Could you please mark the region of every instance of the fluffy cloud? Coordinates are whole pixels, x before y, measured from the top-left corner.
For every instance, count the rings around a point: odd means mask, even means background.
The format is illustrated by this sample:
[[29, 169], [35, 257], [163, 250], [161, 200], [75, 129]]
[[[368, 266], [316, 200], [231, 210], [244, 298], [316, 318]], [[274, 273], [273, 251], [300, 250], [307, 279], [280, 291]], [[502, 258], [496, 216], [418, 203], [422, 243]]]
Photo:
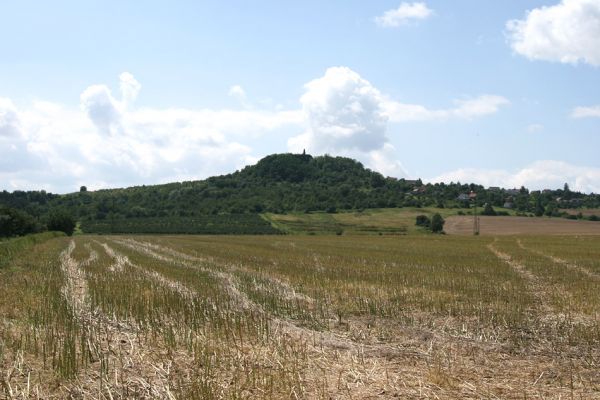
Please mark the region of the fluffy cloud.
[[553, 6], [534, 9], [528, 12], [524, 20], [509, 20], [506, 25], [510, 43], [514, 51], [530, 59], [552, 61], [575, 64], [579, 62], [584, 62], [596, 66], [600, 66], [600, 0], [563, 0], [558, 4]]
[[508, 171], [500, 169], [496, 170], [482, 169], [460, 169], [445, 173], [429, 181], [436, 182], [458, 182], [469, 183], [474, 182], [488, 186], [513, 187], [517, 188], [523, 186], [532, 189], [561, 188], [565, 182], [569, 184], [570, 188], [578, 191], [600, 193], [600, 168], [573, 165], [562, 161], [548, 160], [535, 162], [515, 172]]
[[251, 155], [252, 149], [244, 141], [289, 125], [303, 125], [303, 116], [299, 110], [285, 111], [264, 111], [195, 109], [174, 108], [166, 109], [136, 108], [134, 102], [142, 87], [130, 73], [122, 73], [119, 78], [120, 97], [113, 96], [107, 85], [93, 85], [84, 90], [80, 97], [80, 108], [70, 108], [55, 103], [38, 101], [23, 109], [17, 109], [9, 100], [0, 99], [0, 178], [5, 189], [41, 188], [62, 192], [73, 190], [82, 184], [92, 189], [193, 179], [197, 179], [234, 170], [256, 159]]
[[571, 116], [571, 117], [576, 118], [586, 118], [593, 117], [600, 118], [600, 105], [595, 105], [597, 106], [583, 107], [577, 107], [572, 111]]
[[133, 75], [127, 72], [123, 72], [119, 77], [120, 83], [120, 88], [123, 99], [122, 103], [124, 108], [135, 101], [141, 88], [141, 84], [135, 79]]
[[323, 77], [313, 80], [305, 85], [306, 92], [300, 99], [306, 118], [310, 126], [309, 131], [300, 137], [294, 139], [292, 143], [302, 143], [311, 151], [337, 152], [351, 150], [356, 150], [366, 152], [381, 148], [387, 141], [385, 134], [388, 119], [382, 108], [382, 97], [379, 91], [355, 72], [345, 67], [335, 67], [328, 69]]
[[510, 105], [510, 101], [502, 96], [492, 95], [484, 95], [466, 100], [455, 100], [455, 108], [435, 110], [429, 109], [421, 105], [407, 104], [402, 103], [388, 99], [381, 104], [386, 114], [392, 122], [426, 121], [436, 120], [459, 119], [471, 119], [497, 113], [502, 106]]
[[358, 158], [370, 167], [388, 175], [405, 176], [405, 171], [396, 159], [394, 149], [386, 136], [388, 118], [383, 109], [384, 98], [379, 91], [357, 73], [346, 67], [334, 67], [328, 69], [323, 77], [313, 80], [305, 85], [305, 92], [300, 100], [308, 126], [307, 132], [288, 140], [290, 150], [299, 152], [303, 149], [316, 154], [328, 153]]
[[228, 91], [229, 96], [233, 97], [239, 100], [240, 101], [245, 101], [246, 99], [246, 94], [244, 89], [239, 85], [235, 85], [230, 87], [229, 92]]
[[14, 105], [10, 99], [0, 98], [0, 137], [10, 137], [15, 136], [20, 134], [19, 121], [16, 109]]
[[[117, 96], [104, 84], [93, 85], [82, 91], [79, 108], [38, 100], [25, 107], [17, 107], [8, 99], [0, 99], [0, 180], [6, 189], [42, 188], [53, 191], [66, 192], [83, 185], [93, 189], [196, 179], [232, 171], [256, 160], [253, 147], [260, 137], [267, 134], [297, 134], [288, 140], [289, 150], [300, 152], [304, 149], [315, 154], [331, 153], [359, 159], [369, 167], [390, 176], [406, 176], [397, 154], [387, 135], [389, 122], [418, 121], [455, 118], [469, 119], [495, 112], [508, 100], [497, 96], [483, 96], [457, 102], [455, 107], [443, 110], [429, 110], [423, 106], [399, 103], [386, 96], [355, 72], [343, 66], [327, 69], [325, 75], [306, 84], [299, 109], [256, 109], [250, 105], [237, 109], [137, 108], [135, 101], [142, 87], [130, 73], [119, 75], [119, 88]], [[234, 85], [229, 94], [248, 101], [242, 88]]]
[[544, 125], [538, 123], [534, 123], [527, 126], [527, 132], [532, 133], [538, 133], [542, 132], [545, 128]]
[[389, 10], [382, 15], [375, 18], [375, 22], [380, 26], [385, 27], [397, 27], [415, 20], [422, 20], [427, 18], [433, 14], [432, 10], [428, 8], [426, 4], [422, 2], [407, 3], [403, 1], [398, 8]]
[[104, 85], [94, 85], [87, 88], [80, 96], [82, 110], [84, 111], [97, 128], [100, 133], [105, 134], [116, 134], [120, 129], [120, 124], [122, 108], [121, 103], [116, 100], [112, 95], [110, 89]]
[[300, 99], [308, 127], [305, 132], [288, 140], [288, 148], [292, 151], [306, 150], [316, 154], [327, 153], [345, 155], [359, 159], [368, 166], [385, 174], [396, 176], [407, 176], [397, 158], [396, 151], [387, 136], [388, 122], [425, 121], [455, 119], [470, 119], [495, 113], [504, 105], [509, 104], [508, 100], [501, 96], [485, 95], [473, 99], [457, 101], [454, 108], [439, 110], [431, 110], [421, 105], [406, 104], [395, 101], [384, 95], [368, 81], [347, 67], [334, 67], [328, 69], [323, 77], [313, 80], [305, 85], [305, 93]]

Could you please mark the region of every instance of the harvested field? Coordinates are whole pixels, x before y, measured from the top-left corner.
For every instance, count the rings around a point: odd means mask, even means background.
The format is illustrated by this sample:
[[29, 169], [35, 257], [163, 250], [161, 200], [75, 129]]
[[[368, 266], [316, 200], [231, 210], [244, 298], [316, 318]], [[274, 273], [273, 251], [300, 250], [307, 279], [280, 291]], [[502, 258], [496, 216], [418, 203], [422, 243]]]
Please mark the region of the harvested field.
[[[541, 218], [528, 217], [480, 216], [480, 235], [600, 235], [600, 222], [571, 220], [559, 218], [553, 218], [539, 217]], [[446, 233], [456, 235], [473, 235], [473, 216], [451, 216], [446, 219], [446, 223], [444, 229]]]
[[580, 214], [583, 216], [588, 217], [594, 215], [599, 216], [600, 218], [600, 209], [596, 208], [591, 208], [593, 209], [560, 209], [561, 212], [565, 212], [572, 215], [576, 215]]
[[100, 236], [58, 237], [30, 246], [0, 270], [0, 399], [43, 398], [109, 399], [130, 398], [212, 399], [451, 398], [512, 398], [519, 399], [600, 398], [600, 236], [565, 237], [531, 235], [518, 237], [412, 236], [260, 236]]

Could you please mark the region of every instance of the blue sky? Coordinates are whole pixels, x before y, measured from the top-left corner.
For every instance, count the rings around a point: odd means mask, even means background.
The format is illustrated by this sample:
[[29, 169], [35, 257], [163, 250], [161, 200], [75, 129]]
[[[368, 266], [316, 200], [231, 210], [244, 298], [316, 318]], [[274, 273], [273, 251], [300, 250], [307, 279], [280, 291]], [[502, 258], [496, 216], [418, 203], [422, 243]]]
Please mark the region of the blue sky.
[[60, 193], [74, 191], [82, 184], [92, 189], [195, 179], [231, 172], [270, 153], [292, 151], [351, 156], [385, 175], [505, 186], [560, 187], [565, 182], [585, 192], [600, 192], [600, 44], [600, 0], [506, 1], [343, 1], [257, 1], [199, 2], [25, 1], [5, 3], [0, 17], [0, 35], [4, 38], [0, 56], [0, 189], [45, 189]]

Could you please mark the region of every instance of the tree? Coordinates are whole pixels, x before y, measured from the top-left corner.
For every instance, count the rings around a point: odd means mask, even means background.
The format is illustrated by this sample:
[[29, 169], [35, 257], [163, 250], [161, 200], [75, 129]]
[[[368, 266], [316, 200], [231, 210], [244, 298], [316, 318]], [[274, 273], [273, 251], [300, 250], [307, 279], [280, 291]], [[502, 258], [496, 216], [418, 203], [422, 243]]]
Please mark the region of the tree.
[[20, 236], [32, 233], [39, 232], [40, 228], [32, 216], [25, 212], [12, 208], [0, 206], [0, 237], [5, 237]]
[[434, 233], [442, 233], [443, 231], [443, 227], [445, 223], [445, 221], [439, 213], [435, 213], [437, 214], [434, 214], [431, 220], [431, 231]]
[[87, 187], [85, 186], [81, 186], [80, 188], [80, 192], [87, 192]]
[[535, 216], [540, 217], [544, 215], [545, 210], [542, 204], [541, 200], [541, 196], [538, 195], [536, 199], [535, 212]]
[[73, 233], [76, 225], [75, 221], [71, 215], [63, 211], [55, 211], [50, 214], [48, 221], [48, 230], [53, 231], [61, 231], [65, 233], [70, 237]]
[[496, 211], [495, 211], [490, 203], [486, 203], [482, 212], [482, 215], [490, 216], [494, 216], [496, 215]]
[[414, 225], [421, 226], [427, 228], [429, 228], [431, 224], [431, 221], [428, 216], [424, 215], [418, 215], [416, 218], [416, 224]]

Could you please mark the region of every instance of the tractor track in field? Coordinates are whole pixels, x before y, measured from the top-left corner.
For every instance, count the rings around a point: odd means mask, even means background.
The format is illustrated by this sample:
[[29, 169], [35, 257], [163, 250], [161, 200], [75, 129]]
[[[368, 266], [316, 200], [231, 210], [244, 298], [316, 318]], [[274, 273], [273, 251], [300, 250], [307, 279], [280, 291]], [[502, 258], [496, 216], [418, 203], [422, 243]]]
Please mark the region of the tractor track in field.
[[109, 268], [112, 272], [120, 272], [128, 267], [140, 272], [143, 276], [176, 293], [177, 293], [187, 300], [191, 300], [197, 297], [197, 294], [186, 286], [178, 281], [172, 280], [157, 272], [149, 270], [131, 262], [128, 257], [115, 250], [106, 243], [102, 243], [98, 242], [103, 248], [108, 256], [115, 261]]
[[[522, 264], [514, 259], [514, 257], [497, 249], [494, 245], [498, 240], [497, 236], [493, 242], [488, 244], [487, 247], [495, 256], [509, 265], [526, 281], [534, 297], [539, 308], [543, 315], [542, 319], [551, 322], [559, 322], [570, 321], [570, 323], [582, 324], [589, 326], [598, 325], [597, 317], [577, 312], [575, 313], [568, 311], [566, 314], [557, 310], [556, 308], [549, 304], [548, 300], [559, 291], [562, 297], [568, 299], [567, 303], [570, 304], [574, 303], [572, 294], [562, 286], [552, 287], [544, 282], [542, 278], [539, 277], [530, 271]], [[517, 241], [517, 245], [524, 250], [530, 251], [524, 247]]]
[[[283, 337], [292, 337], [311, 346], [315, 350], [326, 348], [335, 351], [347, 351], [368, 357], [385, 358], [393, 354], [399, 354], [412, 357], [421, 357], [425, 355], [392, 343], [386, 343], [364, 344], [358, 343], [347, 337], [333, 332], [315, 330], [298, 325], [287, 319], [278, 317], [268, 312], [259, 304], [250, 299], [247, 294], [238, 288], [237, 278], [228, 272], [218, 271], [203, 267], [190, 261], [184, 261], [157, 252], [158, 246], [149, 243], [145, 246], [130, 238], [129, 240], [115, 240], [116, 243], [155, 259], [182, 267], [196, 269], [212, 275], [223, 283], [224, 288], [242, 310], [250, 310], [268, 316], [273, 325], [275, 332], [279, 332]], [[180, 253], [172, 249], [167, 248], [167, 253], [176, 254]], [[205, 258], [196, 258], [196, 260], [208, 260]], [[164, 245], [159, 248], [165, 249]]]
[[551, 290], [542, 282], [540, 278], [527, 269], [524, 265], [515, 260], [510, 254], [502, 252], [495, 247], [495, 243], [499, 241], [495, 237], [493, 242], [488, 244], [487, 247], [496, 257], [508, 265], [521, 276], [521, 278], [525, 280], [533, 295], [540, 310], [547, 315], [557, 314], [555, 309], [547, 303], [547, 299], [550, 298]]
[[[88, 259], [78, 262], [71, 256], [76, 247], [75, 240], [70, 240], [68, 247], [60, 253], [60, 265], [65, 277], [65, 283], [62, 292], [72, 311], [74, 316], [81, 324], [82, 329], [87, 333], [86, 347], [96, 362], [106, 358], [114, 360], [120, 359], [125, 364], [127, 372], [119, 379], [115, 376], [110, 378], [92, 370], [87, 370], [71, 385], [65, 387], [71, 398], [96, 398], [100, 396], [104, 398], [112, 398], [112, 392], [119, 393], [130, 392], [139, 394], [140, 398], [156, 398], [175, 399], [168, 386], [169, 366], [160, 361], [150, 361], [155, 353], [144, 348], [139, 341], [137, 334], [139, 329], [131, 323], [108, 316], [98, 309], [94, 310], [90, 305], [86, 275], [83, 269], [98, 260], [98, 254], [87, 242], [85, 246], [89, 253]], [[104, 388], [98, 392], [98, 387]]]
[[[292, 320], [277, 317], [249, 298], [247, 294], [238, 287], [238, 279], [231, 273], [232, 267], [225, 271], [211, 270], [209, 265], [199, 265], [200, 261], [208, 258], [199, 258], [195, 260], [179, 258], [176, 250], [148, 243], [144, 245], [132, 239], [114, 241], [129, 249], [155, 259], [177, 266], [202, 270], [220, 279], [225, 289], [242, 308], [266, 315], [271, 320], [273, 336], [277, 341], [305, 345], [316, 365], [322, 364], [327, 366], [311, 372], [321, 376], [326, 375], [335, 380], [343, 374], [353, 375], [358, 380], [367, 379], [371, 376], [386, 374], [389, 369], [401, 369], [402, 373], [415, 379], [421, 379], [408, 365], [431, 365], [434, 346], [465, 348], [484, 354], [490, 351], [496, 351], [506, 345], [498, 342], [478, 342], [472, 339], [457, 337], [441, 332], [418, 328], [409, 328], [402, 330], [396, 341], [361, 343], [348, 336], [332, 331], [318, 331], [297, 325]], [[540, 303], [539, 307], [549, 312], [543, 315], [543, 319], [552, 324], [562, 321], [562, 317], [554, 318], [554, 310], [546, 303], [544, 295], [546, 289], [534, 274], [511, 258], [508, 254], [500, 252], [492, 245], [490, 249], [497, 257], [508, 263], [531, 284], [535, 285], [536, 298]], [[470, 396], [479, 389], [464, 386], [463, 390], [464, 398], [480, 398], [482, 394]], [[359, 363], [370, 366], [368, 370], [348, 370], [347, 365], [355, 365]], [[356, 398], [375, 398], [371, 392], [367, 397], [365, 391]], [[410, 397], [419, 397], [416, 392]]]
[[[212, 274], [216, 273], [215, 269], [204, 267], [200, 267], [198, 263], [205, 265], [216, 266], [224, 273], [239, 271], [250, 275], [254, 275], [272, 285], [277, 295], [286, 300], [291, 301], [299, 301], [308, 304], [313, 304], [316, 302], [311, 297], [303, 293], [297, 291], [289, 283], [277, 278], [263, 274], [258, 274], [254, 271], [241, 265], [228, 264], [218, 260], [213, 257], [199, 257], [190, 255], [171, 248], [144, 241], [140, 241], [133, 239], [124, 239], [118, 242], [132, 249], [136, 248], [145, 252], [149, 255], [167, 262], [176, 262], [183, 264], [187, 267], [200, 268], [205, 272]], [[224, 278], [222, 274], [218, 277]]]
[[557, 264], [561, 265], [573, 271], [575, 271], [587, 276], [588, 277], [595, 280], [600, 280], [600, 274], [595, 273], [586, 268], [570, 262], [566, 260], [560, 258], [531, 248], [526, 246], [522, 243], [521, 239], [517, 239], [517, 243], [520, 248], [535, 254], [546, 258]]

